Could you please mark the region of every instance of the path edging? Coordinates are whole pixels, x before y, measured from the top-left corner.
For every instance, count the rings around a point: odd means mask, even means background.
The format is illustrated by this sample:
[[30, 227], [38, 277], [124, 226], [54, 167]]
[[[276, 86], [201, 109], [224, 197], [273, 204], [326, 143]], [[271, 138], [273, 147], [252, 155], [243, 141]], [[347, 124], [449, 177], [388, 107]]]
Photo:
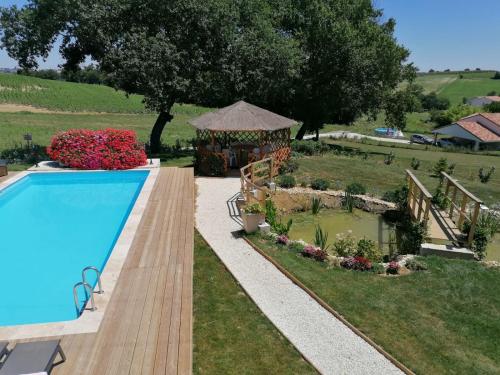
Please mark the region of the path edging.
[[256, 251], [268, 261], [274, 265], [278, 270], [299, 287], [318, 303], [326, 310], [348, 327], [352, 331], [380, 353], [394, 365], [403, 372], [408, 375], [415, 375], [415, 373], [408, 368], [371, 339], [348, 321], [339, 313], [324, 301], [316, 294], [306, 286], [298, 279], [271, 257], [249, 240], [245, 234], [243, 237], [246, 242]]

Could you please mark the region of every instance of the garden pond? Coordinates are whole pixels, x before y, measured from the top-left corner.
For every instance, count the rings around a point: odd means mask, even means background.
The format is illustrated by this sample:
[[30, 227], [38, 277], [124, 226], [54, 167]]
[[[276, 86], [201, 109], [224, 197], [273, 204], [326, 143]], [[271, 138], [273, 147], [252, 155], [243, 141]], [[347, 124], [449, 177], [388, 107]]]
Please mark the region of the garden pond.
[[[364, 237], [371, 240], [375, 241], [384, 252], [387, 253], [390, 233], [395, 231], [394, 224], [387, 222], [382, 215], [366, 212], [362, 210], [356, 209], [351, 213], [340, 209], [325, 209], [320, 211], [317, 215], [312, 215], [310, 211], [291, 214], [283, 217], [283, 222], [287, 222], [289, 218], [293, 219], [293, 224], [289, 233], [290, 238], [296, 240], [302, 239], [308, 243], [314, 243], [315, 229], [318, 225], [329, 234], [329, 243], [334, 242], [337, 234], [346, 233], [351, 230], [353, 236], [358, 240]], [[492, 243], [489, 245], [486, 259], [491, 260], [500, 261], [500, 234], [497, 233]]]

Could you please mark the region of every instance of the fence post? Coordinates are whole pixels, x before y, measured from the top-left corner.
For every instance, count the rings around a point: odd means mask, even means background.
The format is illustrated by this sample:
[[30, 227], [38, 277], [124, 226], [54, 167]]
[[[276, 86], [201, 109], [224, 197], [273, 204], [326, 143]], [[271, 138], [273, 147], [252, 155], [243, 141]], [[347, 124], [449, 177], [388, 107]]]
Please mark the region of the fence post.
[[461, 205], [459, 219], [457, 225], [458, 229], [462, 230], [461, 229], [465, 218], [465, 213], [466, 205], [468, 200], [468, 196], [464, 193], [462, 191], [463, 196]]
[[472, 243], [473, 242], [476, 225], [478, 219], [480, 208], [480, 203], [476, 201], [474, 211], [471, 221], [471, 225], [469, 234], [468, 239], [468, 245], [470, 246]]
[[419, 190], [420, 191], [418, 212], [418, 216], [417, 220], [420, 221], [423, 209], [422, 202], [423, 204], [423, 198], [424, 196], [423, 191]]

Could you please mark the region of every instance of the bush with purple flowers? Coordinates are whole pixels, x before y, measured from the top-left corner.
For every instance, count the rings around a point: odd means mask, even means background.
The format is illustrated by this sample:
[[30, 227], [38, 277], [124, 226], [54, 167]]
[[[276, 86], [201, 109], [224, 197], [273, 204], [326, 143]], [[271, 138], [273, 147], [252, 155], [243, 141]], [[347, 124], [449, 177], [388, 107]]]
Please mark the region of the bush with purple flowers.
[[318, 261], [325, 261], [328, 255], [327, 252], [318, 247], [316, 247], [312, 245], [307, 245], [303, 247], [302, 255], [305, 257], [312, 258]]
[[276, 239], [276, 243], [279, 244], [283, 245], [287, 245], [289, 244], [289, 240], [287, 236], [285, 235], [279, 235]]
[[355, 256], [357, 257], [347, 257], [340, 263], [343, 268], [362, 271], [372, 270], [372, 263], [366, 258], [359, 256]]

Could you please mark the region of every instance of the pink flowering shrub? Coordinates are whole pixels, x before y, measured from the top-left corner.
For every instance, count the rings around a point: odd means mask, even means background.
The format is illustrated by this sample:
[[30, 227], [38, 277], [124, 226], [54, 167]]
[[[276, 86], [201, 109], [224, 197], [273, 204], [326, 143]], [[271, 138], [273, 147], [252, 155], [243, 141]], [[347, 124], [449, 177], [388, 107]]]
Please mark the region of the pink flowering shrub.
[[144, 150], [143, 145], [138, 142], [134, 131], [112, 129], [98, 130], [74, 129], [68, 131], [59, 133], [52, 138], [51, 145], [47, 148], [47, 152], [50, 158], [72, 168], [90, 170], [99, 169], [114, 170], [129, 169], [147, 164], [147, 157]]
[[348, 257], [344, 259], [341, 263], [341, 267], [348, 269], [363, 271], [371, 270], [373, 266], [371, 262], [366, 258], [359, 256], [355, 256], [357, 257]]
[[392, 274], [395, 275], [399, 273], [399, 269], [400, 267], [399, 263], [395, 261], [391, 261], [388, 266], [386, 270], [387, 275], [388, 274]]
[[327, 252], [318, 247], [316, 247], [312, 245], [306, 245], [303, 250], [302, 252], [302, 256], [312, 258], [318, 261], [322, 262], [326, 260], [327, 256]]
[[285, 235], [279, 235], [276, 240], [276, 243], [284, 245], [288, 245], [289, 241], [288, 237]]

